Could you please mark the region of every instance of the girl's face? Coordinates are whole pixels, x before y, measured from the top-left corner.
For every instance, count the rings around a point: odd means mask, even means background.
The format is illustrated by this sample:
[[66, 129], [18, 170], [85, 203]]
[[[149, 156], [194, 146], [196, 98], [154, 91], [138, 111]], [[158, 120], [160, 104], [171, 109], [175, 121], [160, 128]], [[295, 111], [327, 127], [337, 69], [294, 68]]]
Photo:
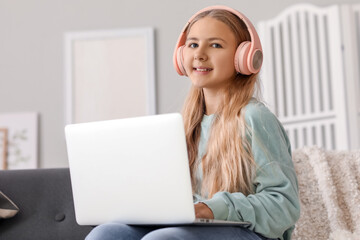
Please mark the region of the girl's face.
[[235, 78], [236, 72], [234, 65], [234, 57], [238, 45], [234, 35], [230, 28], [224, 23], [214, 18], [208, 17], [204, 17], [193, 24], [188, 34], [183, 52], [184, 60], [184, 66], [187, 74], [191, 80], [194, 86], [211, 90], [218, 90], [222, 88]]

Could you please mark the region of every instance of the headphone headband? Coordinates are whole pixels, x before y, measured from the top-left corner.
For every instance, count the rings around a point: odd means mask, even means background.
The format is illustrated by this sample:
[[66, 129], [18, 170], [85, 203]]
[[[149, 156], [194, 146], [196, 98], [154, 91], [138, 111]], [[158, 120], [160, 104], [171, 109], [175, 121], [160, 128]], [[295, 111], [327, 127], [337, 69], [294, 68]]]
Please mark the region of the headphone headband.
[[[237, 50], [235, 58], [235, 67], [237, 71], [243, 74], [248, 75], [259, 72], [262, 64], [263, 57], [261, 43], [258, 35], [253, 25], [247, 17], [238, 11], [226, 6], [217, 5], [215, 6], [210, 6], [203, 9], [194, 14], [188, 21], [182, 31], [178, 39], [174, 52], [173, 56], [173, 60], [174, 66], [179, 75], [186, 75], [184, 67], [182, 64], [182, 47], [186, 41], [186, 31], [188, 27], [195, 17], [201, 13], [212, 10], [225, 10], [232, 13], [244, 22], [250, 35], [251, 40], [250, 44], [241, 44]], [[239, 49], [241, 45], [242, 49]]]

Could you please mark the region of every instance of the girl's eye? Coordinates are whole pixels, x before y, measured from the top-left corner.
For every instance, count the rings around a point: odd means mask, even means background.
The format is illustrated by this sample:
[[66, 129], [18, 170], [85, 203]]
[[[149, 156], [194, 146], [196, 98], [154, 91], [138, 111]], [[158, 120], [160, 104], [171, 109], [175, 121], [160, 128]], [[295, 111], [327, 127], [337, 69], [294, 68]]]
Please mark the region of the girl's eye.
[[217, 48], [222, 48], [222, 46], [221, 45], [217, 43], [213, 43], [212, 46], [212, 47]]
[[189, 46], [190, 48], [194, 48], [198, 47], [198, 44], [196, 43], [190, 43]]

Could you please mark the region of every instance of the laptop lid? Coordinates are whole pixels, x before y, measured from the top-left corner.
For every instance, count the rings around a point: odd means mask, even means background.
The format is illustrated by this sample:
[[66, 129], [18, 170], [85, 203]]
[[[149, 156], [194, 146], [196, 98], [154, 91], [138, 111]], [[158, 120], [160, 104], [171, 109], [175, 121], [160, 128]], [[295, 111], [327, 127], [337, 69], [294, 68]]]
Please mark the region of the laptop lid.
[[193, 222], [195, 218], [186, 144], [182, 118], [180, 114], [175, 113], [133, 118], [104, 121], [66, 125], [65, 133], [73, 194], [76, 220], [81, 225], [96, 225], [115, 220], [127, 224], [180, 224]]

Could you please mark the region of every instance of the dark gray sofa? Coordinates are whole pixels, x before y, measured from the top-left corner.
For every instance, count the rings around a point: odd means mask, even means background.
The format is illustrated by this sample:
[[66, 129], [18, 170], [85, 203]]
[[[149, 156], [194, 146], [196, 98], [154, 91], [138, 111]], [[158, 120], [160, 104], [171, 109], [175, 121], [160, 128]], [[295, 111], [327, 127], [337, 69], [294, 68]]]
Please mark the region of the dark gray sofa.
[[88, 226], [80, 226], [76, 223], [75, 218], [72, 192], [71, 188], [69, 168], [60, 168], [58, 169], [43, 169], [21, 170], [5, 170], [0, 171], [0, 190], [6, 195], [18, 206], [20, 210], [17, 215], [12, 218], [0, 220], [0, 240], [77, 240], [84, 239], [87, 234], [91, 231], [92, 227]]

